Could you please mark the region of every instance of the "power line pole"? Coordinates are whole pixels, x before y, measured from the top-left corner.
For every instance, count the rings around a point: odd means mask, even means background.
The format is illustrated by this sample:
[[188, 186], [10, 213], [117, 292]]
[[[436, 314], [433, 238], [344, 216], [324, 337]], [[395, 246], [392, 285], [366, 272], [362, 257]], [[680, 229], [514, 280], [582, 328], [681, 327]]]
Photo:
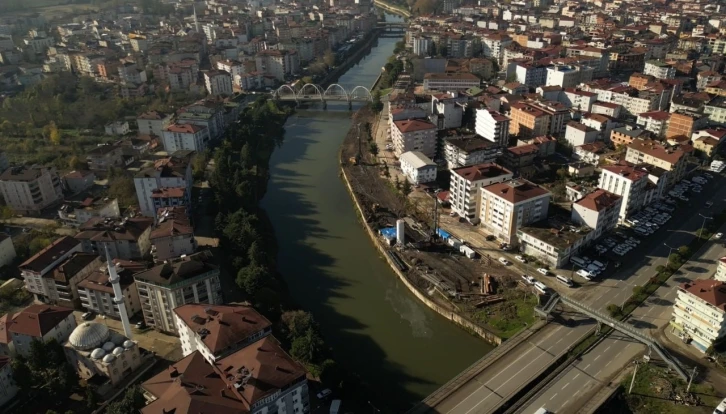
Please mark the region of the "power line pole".
[[686, 393], [688, 393], [690, 389], [692, 382], [693, 378], [696, 376], [697, 368], [698, 367], [694, 367], [693, 372], [689, 380], [688, 387], [687, 385]]
[[637, 361], [634, 361], [635, 367], [631, 381], [631, 383], [629, 389], [628, 394], [631, 394], [634, 386], [634, 382], [636, 377], [637, 371], [639, 365]]

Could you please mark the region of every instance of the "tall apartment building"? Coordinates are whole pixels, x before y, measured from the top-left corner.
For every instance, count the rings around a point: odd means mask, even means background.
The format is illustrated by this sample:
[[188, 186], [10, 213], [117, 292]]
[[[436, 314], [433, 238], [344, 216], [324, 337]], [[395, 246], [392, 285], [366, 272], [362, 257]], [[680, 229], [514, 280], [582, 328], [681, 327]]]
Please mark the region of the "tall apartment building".
[[60, 179], [54, 167], [31, 166], [33, 167], [19, 166], [6, 169], [0, 176], [0, 192], [7, 205], [15, 212], [30, 215], [39, 215], [44, 209], [62, 201], [63, 194]]
[[477, 109], [476, 113], [475, 128], [477, 134], [482, 137], [503, 147], [508, 147], [509, 136], [510, 119], [499, 112], [487, 109]]
[[[107, 316], [117, 320], [121, 319], [119, 305], [114, 302], [115, 295], [109, 277], [108, 266], [100, 266], [85, 279], [78, 284], [78, 292], [82, 306], [85, 311]], [[131, 316], [142, 310], [133, 274], [148, 269], [148, 265], [144, 262], [137, 262], [119, 259], [112, 259], [118, 276], [124, 303], [128, 315]]]
[[163, 132], [163, 141], [165, 150], [170, 153], [182, 150], [189, 150], [199, 152], [203, 152], [207, 147], [208, 142], [210, 138], [208, 127], [187, 123], [189, 124], [173, 124], [168, 126]]
[[173, 318], [173, 308], [189, 303], [201, 303], [214, 305], [223, 303], [218, 267], [211, 263], [211, 253], [206, 251], [158, 264], [147, 270], [139, 272], [134, 275], [144, 318], [146, 324], [160, 331], [178, 334], [176, 324]]
[[151, 111], [140, 114], [137, 118], [138, 131], [140, 135], [155, 135], [162, 138], [165, 129], [172, 124], [173, 118], [173, 114], [167, 114], [157, 111]]
[[444, 157], [447, 163], [447, 168], [451, 169], [478, 164], [493, 163], [501, 153], [502, 149], [500, 145], [475, 135], [474, 136], [451, 138], [444, 139]]
[[208, 93], [213, 96], [226, 95], [228, 96], [233, 94], [233, 85], [231, 76], [227, 71], [213, 70], [208, 71], [203, 71], [204, 75], [205, 85]]
[[726, 283], [721, 281], [708, 279], [682, 283], [679, 287], [677, 297], [673, 309], [673, 318], [670, 323], [676, 330], [690, 338], [693, 345], [702, 352], [706, 352], [713, 344], [721, 340], [726, 334]]
[[555, 85], [564, 88], [573, 88], [581, 83], [591, 81], [593, 76], [594, 70], [591, 68], [586, 66], [562, 65], [551, 65], [546, 68], [546, 79], [545, 83], [547, 86], [551, 86]]
[[73, 310], [74, 309], [43, 304], [34, 304], [17, 313], [9, 313], [0, 317], [0, 342], [0, 355], [17, 355], [28, 357], [31, 349], [31, 345], [34, 340], [48, 342], [53, 338], [61, 344], [66, 340], [77, 325]]
[[516, 77], [518, 82], [530, 88], [535, 88], [546, 84], [547, 74], [547, 66], [540, 64], [521, 63], [516, 65], [515, 71]]
[[479, 219], [479, 210], [478, 205], [480, 188], [493, 184], [510, 180], [513, 176], [512, 172], [496, 164], [479, 164], [470, 166], [457, 168], [451, 171], [450, 198], [451, 207], [452, 211], [472, 223], [477, 223]]
[[698, 114], [691, 114], [679, 111], [671, 114], [670, 115], [668, 124], [665, 135], [667, 139], [676, 136], [685, 136], [690, 138], [694, 132], [702, 127], [707, 126], [709, 117]]
[[603, 166], [601, 175], [599, 180], [598, 187], [614, 194], [621, 196], [622, 200], [619, 215], [620, 222], [644, 205], [646, 196], [646, 188], [648, 184], [647, 173], [630, 165], [619, 165]]
[[142, 169], [134, 178], [134, 182], [137, 196], [139, 203], [141, 214], [148, 217], [155, 217], [158, 209], [157, 203], [154, 198], [155, 191], [160, 189], [177, 188], [184, 189], [184, 193], [187, 199], [185, 205], [190, 205], [191, 192], [193, 181], [191, 159], [193, 151], [177, 151], [169, 157], [155, 161], [153, 166]]
[[491, 57], [496, 58], [499, 64], [501, 65], [505, 47], [510, 45], [513, 41], [509, 35], [498, 33], [483, 35], [481, 40], [482, 48], [482, 54], [487, 57]]
[[107, 218], [97, 217], [89, 220], [79, 227], [79, 233], [73, 237], [81, 243], [81, 247], [84, 252], [104, 256], [108, 254], [109, 258], [135, 259], [144, 257], [150, 250], [150, 242], [149, 238], [153, 223], [153, 219], [146, 217], [118, 218]]
[[14, 398], [18, 391], [18, 387], [14, 379], [13, 374], [10, 357], [0, 355], [0, 407], [2, 406]]
[[436, 155], [437, 133], [437, 129], [435, 125], [425, 120], [417, 119], [408, 120], [394, 121], [391, 129], [391, 133], [394, 150], [397, 157], [400, 157], [403, 153], [411, 151], [419, 151], [428, 157], [432, 158]]
[[157, 223], [152, 231], [150, 235], [151, 247], [151, 253], [155, 262], [162, 262], [166, 260], [194, 253], [198, 246], [194, 234], [193, 228], [186, 213], [186, 209], [182, 207], [172, 207], [163, 209], [159, 211]]
[[681, 180], [685, 176], [686, 170], [686, 153], [681, 149], [674, 147], [666, 146], [657, 141], [646, 139], [637, 139], [628, 145], [626, 154], [625, 161], [634, 164], [648, 164], [662, 169], [669, 172], [669, 181], [667, 186], [670, 186]]
[[590, 240], [595, 240], [612, 229], [617, 225], [623, 199], [621, 196], [614, 194], [602, 189], [598, 189], [587, 195], [572, 204], [572, 213], [571, 218], [574, 223], [587, 226], [594, 230]]
[[675, 78], [676, 72], [676, 68], [671, 65], [666, 63], [663, 61], [654, 60], [650, 60], [645, 62], [644, 67], [643, 74], [652, 76], [659, 79], [671, 79]]
[[532, 137], [544, 135], [548, 135], [550, 126], [551, 118], [547, 113], [531, 105], [524, 103], [513, 103], [511, 107], [510, 115], [511, 119], [509, 129], [510, 134], [522, 137]]
[[273, 76], [279, 81], [284, 82], [286, 78], [290, 75], [298, 72], [300, 65], [300, 59], [297, 52], [288, 50], [269, 50], [260, 51], [255, 57], [256, 66], [257, 70]]
[[516, 243], [517, 230], [521, 227], [547, 218], [549, 202], [551, 195], [548, 191], [526, 180], [518, 179], [485, 186], [481, 190], [481, 198], [479, 203], [480, 211], [479, 217], [483, 228], [486, 232], [496, 236], [501, 240], [507, 243]]

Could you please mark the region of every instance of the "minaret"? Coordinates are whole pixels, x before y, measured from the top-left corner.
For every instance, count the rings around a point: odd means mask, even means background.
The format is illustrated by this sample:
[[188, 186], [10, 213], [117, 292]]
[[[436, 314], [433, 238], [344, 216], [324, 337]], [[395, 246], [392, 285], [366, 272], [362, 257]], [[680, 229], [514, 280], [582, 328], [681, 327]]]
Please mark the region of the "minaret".
[[109, 280], [112, 285], [114, 293], [114, 297], [113, 301], [118, 307], [125, 335], [128, 339], [132, 339], [132, 334], [129, 320], [120, 284], [120, 278], [117, 273], [116, 268], [110, 257], [107, 245], [106, 247], [106, 254], [109, 278]]
[[195, 31], [198, 33], [200, 33], [199, 23], [198, 20], [196, 10], [196, 8], [194, 4], [193, 9], [194, 23], [195, 27]]

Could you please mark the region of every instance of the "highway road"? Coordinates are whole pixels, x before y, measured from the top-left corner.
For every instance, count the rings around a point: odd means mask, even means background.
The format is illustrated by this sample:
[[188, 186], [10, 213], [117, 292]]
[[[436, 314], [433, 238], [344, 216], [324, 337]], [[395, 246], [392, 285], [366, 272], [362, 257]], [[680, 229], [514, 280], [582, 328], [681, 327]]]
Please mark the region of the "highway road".
[[[577, 413], [597, 392], [601, 386], [607, 384], [615, 374], [633, 359], [647, 351], [645, 346], [620, 333], [613, 333], [571, 365], [538, 395], [527, 403], [519, 412], [528, 414], [534, 412], [542, 406], [555, 413]], [[668, 325], [679, 286], [682, 283], [696, 279], [710, 278], [715, 273], [719, 258], [725, 255], [722, 242], [713, 240], [709, 242], [693, 255], [690, 261], [683, 266], [680, 271], [673, 275], [667, 284], [661, 287], [642, 305], [633, 312], [627, 322], [633, 326], [653, 336], [661, 329]], [[726, 190], [720, 189], [714, 196], [713, 213], [726, 208], [723, 197]], [[670, 244], [677, 247], [689, 241], [687, 233], [677, 233], [668, 238], [675, 236], [686, 237], [681, 244]], [[652, 266], [663, 264], [664, 259], [657, 259]], [[726, 232], [726, 224], [717, 231]], [[640, 276], [646, 275], [653, 270], [649, 269]], [[694, 211], [693, 216], [700, 218]]]
[[[611, 303], [622, 304], [631, 296], [633, 286], [642, 286], [653, 276], [658, 265], [665, 264], [669, 249], [663, 242], [676, 248], [690, 242], [704, 221], [696, 212], [706, 215], [726, 208], [726, 179], [718, 176], [705, 187], [701, 197], [692, 199], [691, 203], [697, 209], [682, 208], [675, 211], [673, 219], [653, 235], [642, 240], [640, 246], [619, 260], [625, 265], [600, 281], [588, 282], [575, 275], [576, 281], [582, 284], [579, 288], [564, 291], [559, 285], [555, 289], [602, 311]], [[464, 414], [487, 413], [499, 406], [503, 399], [519, 390], [533, 377], [532, 372], [542, 372], [559, 355], [569, 349], [579, 336], [571, 332], [582, 330], [582, 325], [571, 328], [557, 324], [554, 328], [544, 329], [534, 335], [524, 344], [514, 349], [475, 378], [438, 404], [435, 408], [438, 413]], [[553, 407], [561, 407], [567, 413], [575, 402], [584, 401], [597, 390], [598, 385], [646, 348], [618, 334], [604, 341], [567, 370], [565, 376], [548, 386], [546, 398], [550, 398]], [[659, 326], [653, 321], [668, 323], [672, 301], [666, 297], [675, 294], [675, 283], [659, 290], [643, 307], [636, 310], [632, 317], [634, 327], [650, 330]], [[483, 250], [491, 250], [491, 243], [481, 243], [482, 236], [458, 226], [452, 233], [467, 233], [469, 243]], [[714, 250], [710, 250], [702, 260], [708, 260], [706, 256], [722, 254], [722, 247], [717, 243], [709, 243]], [[566, 391], [578, 373], [572, 370], [583, 373], [577, 380], [581, 392]], [[716, 268], [702, 269], [692, 277], [710, 277]], [[710, 210], [701, 206], [709, 199], [715, 201]], [[674, 275], [671, 281], [681, 281], [681, 275]], [[527, 409], [533, 411], [540, 407], [530, 404]], [[545, 280], [551, 287], [555, 284], [550, 280]], [[533, 403], [543, 402], [537, 398]], [[666, 289], [674, 290], [669, 294]]]

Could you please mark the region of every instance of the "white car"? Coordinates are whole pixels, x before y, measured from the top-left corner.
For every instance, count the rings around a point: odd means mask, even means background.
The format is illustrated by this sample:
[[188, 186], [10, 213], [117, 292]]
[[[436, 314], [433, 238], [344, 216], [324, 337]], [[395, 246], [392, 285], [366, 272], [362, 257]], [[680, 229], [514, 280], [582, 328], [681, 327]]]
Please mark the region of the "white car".
[[719, 233], [721, 232], [717, 233], [712, 237], [715, 239], [721, 239], [723, 237], [723, 233]]
[[591, 273], [584, 269], [581, 269], [577, 271], [577, 275], [578, 275], [590, 281], [593, 276]]
[[521, 276], [524, 281], [529, 284], [532, 285], [537, 281], [531, 276], [523, 274], [522, 276]]
[[543, 268], [538, 268], [537, 271], [542, 274], [544, 275], [548, 275], [549, 273], [549, 271], [547, 269]]
[[505, 266], [509, 266], [511, 263], [506, 259], [502, 257], [501, 256], [498, 260], [499, 262]]
[[323, 399], [327, 397], [332, 394], [332, 391], [329, 389], [325, 389], [318, 393], [317, 394], [317, 398], [319, 399]]
[[518, 261], [523, 263], [527, 263], [526, 259], [522, 256], [520, 255], [516, 255], [515, 258]]

